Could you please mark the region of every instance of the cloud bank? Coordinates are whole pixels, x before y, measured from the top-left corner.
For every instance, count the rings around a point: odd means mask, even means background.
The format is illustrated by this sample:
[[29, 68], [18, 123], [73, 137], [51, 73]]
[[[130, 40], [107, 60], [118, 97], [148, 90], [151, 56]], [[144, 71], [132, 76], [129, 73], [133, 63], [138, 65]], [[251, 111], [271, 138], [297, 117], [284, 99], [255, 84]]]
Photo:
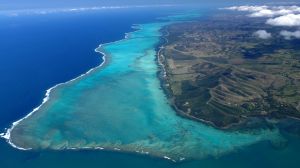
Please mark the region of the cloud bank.
[[252, 17], [265, 17], [269, 18], [266, 22], [267, 24], [275, 26], [300, 26], [300, 7], [295, 5], [291, 6], [267, 6], [263, 5], [265, 6], [235, 6], [223, 9], [238, 11], [242, 11], [251, 13], [247, 16]]
[[126, 6], [98, 6], [90, 7], [72, 8], [60, 8], [42, 9], [32, 9], [14, 10], [6, 10], [0, 11], [0, 15], [5, 16], [11, 16], [30, 15], [41, 15], [59, 13], [66, 13], [77, 12], [92, 11], [101, 10], [118, 9], [137, 8], [157, 7], [168, 7], [175, 6], [177, 5], [169, 4], [163, 4], [161, 5], [144, 5]]
[[255, 32], [254, 31], [253, 35], [259, 38], [264, 39], [268, 39], [272, 37], [271, 33], [269, 33], [265, 30], [259, 30]]
[[268, 19], [266, 23], [274, 26], [300, 26], [300, 14], [287, 14], [289, 15], [284, 15], [279, 17]]
[[[248, 12], [248, 16], [251, 17], [265, 17], [266, 19], [266, 24], [274, 26], [296, 27], [300, 28], [300, 7], [296, 5], [288, 6], [270, 6], [265, 5], [261, 6], [234, 6], [222, 9], [237, 11]], [[294, 38], [300, 39], [300, 30], [292, 31], [282, 30], [279, 34], [288, 40]], [[259, 30], [255, 32], [254, 31], [253, 35], [259, 38], [263, 39], [267, 39], [272, 37], [271, 33], [269, 33], [265, 30]]]
[[269, 6], [263, 5], [265, 6], [236, 6], [225, 8], [223, 9], [239, 11], [250, 12], [249, 16], [252, 17], [270, 17], [286, 15], [291, 14], [300, 14], [300, 7], [295, 5], [291, 6]]

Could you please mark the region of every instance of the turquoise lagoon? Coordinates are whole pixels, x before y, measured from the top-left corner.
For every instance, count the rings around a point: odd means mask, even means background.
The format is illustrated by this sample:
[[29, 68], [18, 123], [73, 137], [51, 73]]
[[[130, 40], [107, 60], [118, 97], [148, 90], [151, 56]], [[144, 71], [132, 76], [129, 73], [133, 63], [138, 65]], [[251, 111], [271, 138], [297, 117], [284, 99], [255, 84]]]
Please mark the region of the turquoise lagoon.
[[155, 23], [135, 25], [136, 31], [127, 34], [125, 39], [99, 46], [96, 51], [105, 54], [106, 61], [104, 65], [95, 68], [83, 75], [66, 83], [60, 84], [49, 90], [43, 104], [26, 117], [14, 123], [5, 136], [11, 144], [18, 148], [39, 150], [44, 149], [60, 150], [65, 149], [81, 149], [85, 148], [111, 150], [127, 152], [136, 152], [165, 158], [176, 161], [186, 159], [199, 159], [209, 156], [219, 156], [262, 141], [278, 141], [282, 139], [277, 129], [261, 129], [244, 132], [234, 131], [222, 131], [198, 122], [193, 121], [177, 116], [175, 112], [170, 105], [160, 85], [160, 81], [157, 74], [159, 70], [156, 59], [157, 47], [160, 43], [161, 37], [161, 28], [178, 20], [182, 21], [183, 16], [166, 18]]

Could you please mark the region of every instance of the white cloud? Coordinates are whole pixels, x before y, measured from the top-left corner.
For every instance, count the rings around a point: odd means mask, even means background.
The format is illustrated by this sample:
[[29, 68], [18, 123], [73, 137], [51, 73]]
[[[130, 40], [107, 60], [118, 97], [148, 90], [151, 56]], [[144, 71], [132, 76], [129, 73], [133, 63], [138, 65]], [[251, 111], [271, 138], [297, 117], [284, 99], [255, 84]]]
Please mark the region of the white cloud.
[[254, 35], [259, 38], [264, 39], [268, 39], [272, 37], [271, 33], [269, 33], [265, 30], [259, 30], [255, 32], [254, 31]]
[[223, 8], [229, 10], [244, 11], [248, 11], [253, 12], [263, 10], [268, 8], [268, 6], [232, 6], [234, 7]]
[[275, 26], [300, 26], [300, 7], [295, 5], [289, 6], [267, 6], [263, 5], [265, 6], [235, 6], [227, 8], [223, 8], [229, 10], [241, 11], [250, 12], [249, 17], [269, 17], [269, 18], [266, 22], [267, 24]]
[[253, 17], [271, 17], [283, 15], [290, 14], [294, 12], [295, 11], [285, 9], [277, 10], [267, 9], [263, 9], [265, 10], [261, 10], [253, 13], [248, 16]]
[[300, 26], [300, 14], [287, 14], [289, 15], [285, 15], [274, 18], [268, 19], [266, 23], [274, 26]]
[[225, 8], [223, 9], [239, 11], [250, 12], [249, 16], [252, 17], [269, 17], [280, 16], [290, 14], [296, 14], [300, 13], [300, 7], [298, 6], [292, 5], [294, 6], [267, 6], [263, 5], [265, 6], [236, 6]]
[[262, 9], [264, 10], [257, 11], [249, 15], [251, 17], [270, 17], [274, 16], [274, 12], [272, 10], [266, 9]]
[[290, 31], [288, 31], [284, 30], [280, 32], [280, 36], [281, 34], [284, 38], [290, 40], [288, 39], [296, 38], [300, 39], [300, 30], [292, 32]]

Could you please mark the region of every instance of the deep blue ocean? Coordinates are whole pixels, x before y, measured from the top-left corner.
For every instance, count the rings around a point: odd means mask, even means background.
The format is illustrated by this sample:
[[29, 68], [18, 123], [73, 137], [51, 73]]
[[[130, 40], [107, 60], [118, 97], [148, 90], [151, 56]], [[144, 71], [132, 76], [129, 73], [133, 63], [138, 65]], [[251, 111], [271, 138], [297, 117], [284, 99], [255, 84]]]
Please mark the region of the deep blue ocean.
[[49, 88], [58, 83], [64, 82], [76, 77], [102, 62], [100, 55], [93, 50], [100, 44], [115, 41], [124, 38], [124, 33], [132, 31], [131, 26], [135, 23], [140, 23], [153, 21], [157, 17], [167, 15], [167, 11], [159, 10], [143, 9], [148, 11], [146, 15], [136, 13], [142, 13], [141, 9], [120, 9], [116, 10], [107, 10], [90, 12], [70, 13], [62, 13], [43, 15], [29, 15], [14, 17], [0, 17], [0, 68], [1, 76], [0, 81], [1, 85], [0, 92], [0, 109], [1, 113], [0, 124], [1, 131], [17, 119], [22, 117], [42, 102], [45, 92]]
[[[179, 9], [174, 8], [154, 8], [126, 9], [95, 11], [75, 13], [62, 13], [43, 15], [27, 15], [15, 17], [0, 16], [0, 70], [1, 74], [0, 81], [0, 132], [4, 132], [5, 128], [9, 127], [12, 122], [21, 118], [41, 103], [47, 89], [58, 83], [65, 82], [76, 77], [101, 63], [101, 56], [93, 50], [100, 44], [115, 41], [124, 38], [124, 33], [133, 31], [131, 26], [136, 23], [145, 23], [153, 21], [158, 17], [166, 16], [179, 11]], [[82, 150], [80, 151], [21, 151], [13, 148], [0, 138], [0, 168], [29, 167], [103, 167], [111, 168], [118, 167], [206, 167], [282, 167], [286, 166], [291, 167], [297, 167], [298, 162], [297, 158], [300, 150], [299, 137], [294, 137], [288, 134], [289, 139], [289, 145], [293, 147], [284, 149], [264, 150], [265, 144], [258, 144], [219, 158], [207, 158], [203, 160], [174, 163], [164, 159], [141, 155], [103, 151]]]

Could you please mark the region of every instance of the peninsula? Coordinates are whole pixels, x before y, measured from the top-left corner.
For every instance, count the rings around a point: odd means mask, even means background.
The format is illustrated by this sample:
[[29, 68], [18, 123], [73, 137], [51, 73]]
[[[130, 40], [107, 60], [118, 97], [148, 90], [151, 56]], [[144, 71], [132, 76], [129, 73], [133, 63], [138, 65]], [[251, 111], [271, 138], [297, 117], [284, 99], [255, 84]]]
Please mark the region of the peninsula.
[[99, 66], [76, 78], [65, 83], [56, 85], [48, 90], [44, 99], [43, 103], [23, 118], [13, 123], [6, 133], [2, 135], [13, 146], [19, 149], [30, 150], [43, 150], [47, 149], [56, 150], [104, 150], [135, 153], [159, 157], [174, 161], [181, 161], [187, 159], [199, 159], [209, 156], [219, 156], [238, 149], [260, 142], [267, 141], [280, 143], [282, 139], [277, 129], [259, 129], [248, 131], [223, 131], [204, 124], [177, 116], [175, 111], [171, 107], [165, 95], [160, 86], [160, 80], [156, 77], [159, 68], [155, 60], [157, 53], [156, 48], [159, 44], [162, 35], [160, 30], [167, 25], [181, 22], [183, 18], [188, 21], [194, 19], [193, 15], [184, 14], [166, 18], [169, 20], [136, 25], [136, 30], [127, 34], [125, 39], [100, 45], [96, 50], [110, 62]]

